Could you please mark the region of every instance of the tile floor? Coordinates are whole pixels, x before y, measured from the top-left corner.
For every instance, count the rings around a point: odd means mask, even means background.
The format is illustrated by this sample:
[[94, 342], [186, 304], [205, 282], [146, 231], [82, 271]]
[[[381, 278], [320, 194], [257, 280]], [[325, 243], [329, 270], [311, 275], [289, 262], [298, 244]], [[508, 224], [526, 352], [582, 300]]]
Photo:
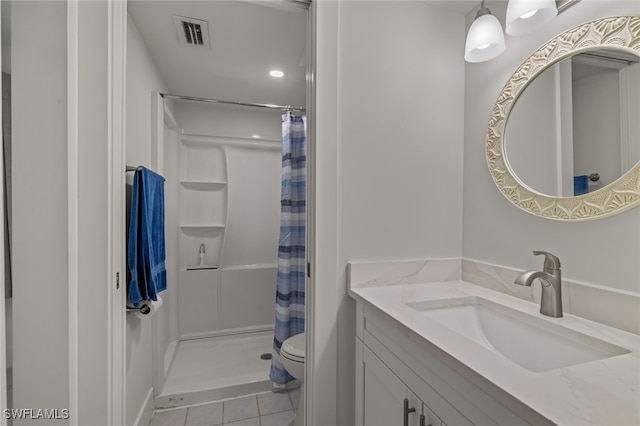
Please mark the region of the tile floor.
[[174, 409], [158, 410], [154, 413], [150, 426], [217, 426], [221, 425], [238, 426], [286, 426], [294, 418], [300, 394], [300, 388], [278, 392], [267, 392], [193, 406]]

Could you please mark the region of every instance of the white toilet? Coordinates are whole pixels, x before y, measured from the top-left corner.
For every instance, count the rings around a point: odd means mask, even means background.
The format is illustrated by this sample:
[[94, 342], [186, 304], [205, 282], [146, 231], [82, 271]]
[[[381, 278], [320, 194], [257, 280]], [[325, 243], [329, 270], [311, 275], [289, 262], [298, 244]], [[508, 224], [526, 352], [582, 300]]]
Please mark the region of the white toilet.
[[289, 373], [301, 383], [300, 387], [301, 391], [295, 418], [293, 426], [304, 426], [304, 381], [305, 359], [306, 335], [304, 332], [286, 339], [282, 344], [280, 352], [282, 364]]

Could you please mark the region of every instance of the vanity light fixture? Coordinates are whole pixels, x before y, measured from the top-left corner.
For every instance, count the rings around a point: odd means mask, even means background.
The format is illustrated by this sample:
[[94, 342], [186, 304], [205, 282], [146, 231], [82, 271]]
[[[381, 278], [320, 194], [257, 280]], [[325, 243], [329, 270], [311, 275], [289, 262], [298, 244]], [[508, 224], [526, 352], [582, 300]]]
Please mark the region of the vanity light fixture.
[[558, 12], [555, 0], [509, 0], [507, 8], [505, 29], [506, 33], [512, 36], [519, 36], [531, 33], [556, 16]]
[[469, 29], [466, 40], [464, 59], [468, 62], [484, 62], [499, 56], [505, 49], [505, 41], [502, 26], [496, 17], [492, 15], [489, 9], [484, 6], [484, 0], [482, 0], [480, 9], [477, 13], [476, 18]]

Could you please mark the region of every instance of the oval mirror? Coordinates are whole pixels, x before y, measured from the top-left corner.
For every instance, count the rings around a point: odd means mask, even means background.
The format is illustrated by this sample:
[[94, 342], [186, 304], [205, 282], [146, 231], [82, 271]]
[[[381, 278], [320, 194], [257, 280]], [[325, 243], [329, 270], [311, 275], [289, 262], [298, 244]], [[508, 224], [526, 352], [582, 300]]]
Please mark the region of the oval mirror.
[[603, 19], [587, 23], [560, 34], [532, 54], [508, 81], [494, 106], [487, 133], [486, 155], [491, 174], [500, 191], [515, 205], [530, 213], [557, 220], [585, 220], [609, 216], [640, 204], [640, 122], [636, 119], [640, 114], [640, 17], [627, 16]]

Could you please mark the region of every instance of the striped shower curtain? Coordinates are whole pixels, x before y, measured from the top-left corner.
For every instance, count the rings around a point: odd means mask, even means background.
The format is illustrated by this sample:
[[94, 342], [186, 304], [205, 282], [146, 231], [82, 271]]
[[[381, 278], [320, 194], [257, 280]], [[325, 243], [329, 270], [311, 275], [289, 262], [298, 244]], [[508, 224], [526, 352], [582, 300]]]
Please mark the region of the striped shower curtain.
[[304, 314], [305, 296], [305, 231], [306, 209], [306, 116], [295, 115], [289, 113], [282, 115], [282, 167], [281, 210], [276, 291], [275, 329], [270, 377], [275, 384], [285, 384], [294, 379], [283, 367], [280, 360], [280, 349], [283, 341], [292, 336], [304, 332], [305, 326]]

